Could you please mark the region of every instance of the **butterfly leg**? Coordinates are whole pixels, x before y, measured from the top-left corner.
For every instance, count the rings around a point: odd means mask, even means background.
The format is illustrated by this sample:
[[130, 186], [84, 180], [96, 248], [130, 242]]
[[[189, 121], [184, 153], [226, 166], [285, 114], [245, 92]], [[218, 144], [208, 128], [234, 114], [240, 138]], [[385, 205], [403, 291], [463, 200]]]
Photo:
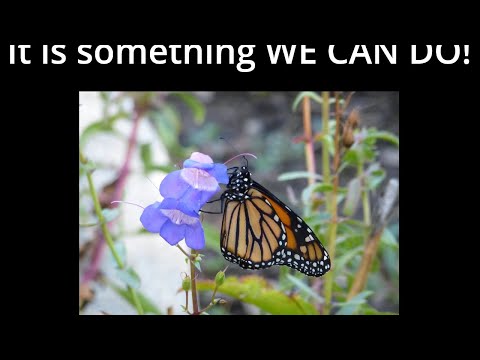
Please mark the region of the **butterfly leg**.
[[216, 202], [221, 201], [220, 209], [222, 209], [218, 212], [212, 212], [201, 210], [199, 211], [206, 214], [221, 214], [223, 213], [224, 197], [221, 197], [215, 200], [209, 201], [207, 202], [208, 204]]

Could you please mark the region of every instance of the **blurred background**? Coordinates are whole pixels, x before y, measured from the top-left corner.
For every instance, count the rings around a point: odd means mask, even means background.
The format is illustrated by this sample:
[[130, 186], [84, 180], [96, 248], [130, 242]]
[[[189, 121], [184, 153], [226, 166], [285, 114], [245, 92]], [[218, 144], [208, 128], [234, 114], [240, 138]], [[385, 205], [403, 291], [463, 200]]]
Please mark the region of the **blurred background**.
[[[305, 146], [301, 138], [303, 134], [302, 106], [294, 106], [298, 92], [160, 92], [150, 93], [108, 92], [80, 92], [79, 97], [79, 126], [80, 147], [85, 156], [95, 164], [93, 179], [103, 207], [111, 207], [111, 200], [121, 200], [145, 206], [161, 199], [157, 188], [167, 173], [181, 168], [182, 163], [195, 150], [211, 156], [214, 162], [223, 162], [240, 153], [247, 152], [255, 154], [259, 159], [249, 158], [249, 165], [254, 179], [270, 190], [299, 214], [305, 215], [304, 192], [308, 182], [304, 177], [281, 182], [278, 177], [287, 172], [306, 171]], [[183, 314], [181, 307], [186, 297], [179, 291], [182, 279], [181, 272], [189, 272], [184, 256], [175, 247], [171, 247], [157, 235], [144, 231], [139, 220], [142, 210], [134, 205], [122, 204], [111, 215], [110, 227], [115, 240], [129, 265], [133, 267], [141, 280], [139, 287], [142, 297], [161, 313]], [[122, 283], [116, 280], [114, 262], [107, 249], [99, 245], [99, 232], [95, 226], [86, 226], [94, 221], [93, 205], [84, 173], [80, 169], [79, 187], [80, 221], [79, 256], [80, 314], [134, 314], [135, 310], [126, 300], [121, 291]], [[373, 292], [368, 301], [376, 310], [398, 313], [399, 301], [398, 276], [399, 271], [398, 258], [398, 204], [388, 223], [388, 239], [382, 242], [366, 287]], [[399, 136], [399, 92], [354, 92], [348, 107], [358, 109], [360, 122], [357, 132], [375, 128]], [[242, 276], [253, 274], [223, 259], [219, 247], [219, 232], [222, 215], [203, 215], [208, 246], [200, 253], [205, 254], [199, 278], [212, 279], [218, 271], [230, 264], [226, 275]], [[379, 182], [399, 177], [399, 147], [387, 141], [378, 141], [375, 145], [375, 159], [370, 162], [383, 170]], [[349, 283], [361, 258], [360, 243], [353, 243], [339, 255], [349, 255], [344, 272], [336, 274], [337, 287]], [[216, 306], [209, 310], [209, 314], [259, 314], [264, 312], [256, 307], [223, 295], [228, 300], [226, 305]], [[253, 272], [286, 292], [299, 291], [296, 287], [282, 282], [281, 266]], [[313, 133], [319, 133], [322, 128], [321, 103], [311, 101]], [[346, 166], [340, 178], [340, 186], [347, 187], [357, 174], [355, 168]], [[321, 158], [322, 142], [315, 142], [316, 172], [322, 175]], [[377, 189], [372, 189], [370, 196], [372, 208], [381, 193], [379, 184]], [[362, 210], [360, 205], [351, 215], [351, 219], [362, 219]], [[321, 289], [323, 283], [308, 281], [308, 285], [314, 289]], [[219, 203], [209, 205], [208, 211], [219, 211]], [[201, 292], [201, 299], [208, 302], [210, 294]], [[239, 165], [240, 161], [228, 165]]]

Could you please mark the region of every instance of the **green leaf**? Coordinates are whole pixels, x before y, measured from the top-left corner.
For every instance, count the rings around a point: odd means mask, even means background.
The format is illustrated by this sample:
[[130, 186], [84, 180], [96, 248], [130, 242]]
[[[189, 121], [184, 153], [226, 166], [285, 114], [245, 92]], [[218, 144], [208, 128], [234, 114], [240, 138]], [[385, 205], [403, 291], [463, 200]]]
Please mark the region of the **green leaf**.
[[358, 206], [360, 200], [361, 194], [361, 183], [358, 178], [354, 178], [348, 182], [348, 187], [347, 194], [343, 209], [343, 214], [346, 216], [352, 216], [355, 212]]
[[140, 152], [142, 161], [144, 166], [147, 170], [151, 168], [153, 164], [152, 163], [152, 157], [151, 144], [149, 143], [145, 144], [142, 144], [140, 147]]
[[182, 92], [177, 92], [172, 94], [175, 95], [185, 102], [185, 104], [189, 107], [193, 114], [195, 122], [200, 125], [204, 122], [206, 110], [204, 105], [193, 95], [188, 93]]
[[345, 163], [353, 166], [358, 164], [360, 161], [359, 151], [359, 147], [358, 146], [356, 147], [352, 147], [346, 151], [344, 156], [343, 159], [343, 160]]
[[292, 111], [295, 111], [299, 104], [303, 99], [304, 97], [308, 97], [320, 104], [322, 104], [323, 101], [321, 97], [315, 93], [313, 92], [308, 91], [304, 91], [299, 93], [294, 100], [292, 106]]
[[117, 269], [117, 275], [118, 279], [134, 289], [138, 289], [140, 286], [140, 279], [138, 275], [133, 269], [134, 268], [128, 267], [130, 268], [122, 269]]
[[179, 134], [181, 127], [181, 122], [180, 117], [176, 109], [169, 105], [165, 105], [159, 110], [151, 113], [151, 118], [154, 123], [158, 135], [162, 141], [169, 150], [174, 149], [178, 147], [178, 140]]
[[[121, 241], [115, 241], [114, 246], [114, 248], [122, 263], [125, 264], [126, 262], [126, 249], [125, 244]], [[111, 263], [117, 265], [116, 261], [112, 253], [110, 252], [108, 252], [108, 258], [110, 259]]]
[[397, 146], [398, 148], [399, 144], [399, 138], [395, 135], [389, 132], [385, 131], [378, 131], [374, 130], [368, 132], [364, 140], [367, 141], [380, 139], [391, 143]]
[[102, 119], [100, 121], [92, 123], [84, 129], [84, 130], [80, 136], [80, 148], [84, 148], [85, 145], [88, 139], [93, 135], [100, 132], [109, 132], [113, 131], [113, 129], [111, 125]]
[[286, 278], [305, 295], [312, 298], [318, 302], [318, 303], [323, 304], [324, 302], [324, 298], [319, 295], [310, 287], [299, 279], [289, 274], [286, 274]]
[[194, 263], [193, 261], [194, 265], [198, 270], [198, 271], [202, 272], [201, 266], [200, 265], [200, 261], [194, 261]]
[[337, 257], [335, 260], [335, 267], [336, 271], [342, 270], [353, 258], [359, 254], [361, 254], [364, 248], [364, 246], [358, 246], [358, 247], [351, 249], [341, 256]]
[[118, 208], [114, 208], [110, 209], [111, 208], [104, 208], [106, 209], [102, 209], [102, 214], [105, 222], [107, 223], [113, 220], [119, 216], [120, 212]]
[[311, 227], [321, 226], [326, 224], [330, 222], [331, 216], [331, 214], [326, 212], [317, 212], [313, 214], [308, 216], [304, 216], [304, 221]]
[[[137, 296], [138, 294], [139, 301], [145, 313], [150, 313], [158, 315], [162, 315], [161, 311], [156, 307], [153, 302], [140, 292], [136, 290]], [[130, 292], [126, 289], [113, 284], [111, 282], [107, 284], [118, 294], [134, 307], [135, 307], [135, 303], [131, 296]]]
[[328, 150], [330, 155], [333, 156], [334, 156], [334, 139], [332, 135], [327, 135], [322, 138], [326, 141]]
[[312, 178], [318, 180], [322, 180], [322, 176], [321, 175], [308, 172], [304, 171], [295, 171], [291, 172], [287, 172], [282, 174], [278, 176], [277, 180], [280, 181], [285, 181], [299, 179], [308, 178]]
[[354, 314], [359, 307], [363, 304], [366, 303], [366, 298], [372, 294], [373, 294], [373, 291], [367, 291], [369, 290], [361, 292], [347, 302], [339, 303], [335, 305], [340, 307], [340, 310], [335, 314], [338, 315], [350, 315]]
[[313, 193], [316, 192], [321, 193], [325, 193], [333, 190], [333, 186], [332, 184], [320, 183], [315, 183], [306, 187], [302, 192], [301, 197], [302, 201], [305, 205], [309, 204]]
[[380, 241], [383, 245], [395, 248], [398, 248], [398, 243], [395, 237], [391, 231], [387, 228], [385, 228], [382, 234]]
[[367, 188], [370, 190], [377, 188], [382, 182], [385, 178], [386, 174], [385, 170], [380, 167], [380, 164], [376, 163], [372, 163], [369, 167], [366, 172], [367, 175], [366, 180], [367, 184]]
[[94, 135], [101, 132], [115, 132], [113, 126], [117, 120], [127, 118], [129, 117], [129, 114], [121, 110], [120, 112], [102, 119], [96, 122], [92, 123], [86, 127], [80, 136], [80, 148], [84, 148], [85, 145], [89, 138]]
[[[218, 288], [218, 293], [230, 296], [243, 302], [251, 304], [268, 313], [278, 315], [282, 314], [286, 315], [319, 314], [314, 306], [304, 300], [298, 295], [287, 296], [286, 294], [272, 288], [264, 278], [253, 275], [239, 278], [233, 277], [226, 278], [224, 284]], [[211, 281], [202, 280], [197, 282], [197, 289], [200, 291], [213, 291], [215, 287], [215, 283]]]

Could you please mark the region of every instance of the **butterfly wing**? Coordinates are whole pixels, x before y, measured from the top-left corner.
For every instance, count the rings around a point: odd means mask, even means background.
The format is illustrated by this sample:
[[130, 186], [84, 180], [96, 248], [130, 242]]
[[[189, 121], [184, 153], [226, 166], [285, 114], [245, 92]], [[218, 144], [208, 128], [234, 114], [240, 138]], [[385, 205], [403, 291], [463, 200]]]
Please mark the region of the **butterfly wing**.
[[237, 264], [246, 269], [263, 269], [282, 262], [282, 250], [285, 243], [286, 234], [278, 217], [258, 191], [250, 189], [247, 196], [243, 201], [235, 200], [226, 200], [223, 216], [221, 232], [221, 250], [223, 255], [227, 260]]
[[286, 244], [283, 244], [283, 248], [281, 252], [281, 261], [279, 265], [286, 265], [295, 269], [309, 276], [321, 276], [328, 272], [331, 267], [330, 257], [327, 251], [310, 227], [300, 217], [273, 194], [255, 181], [252, 181], [251, 191], [259, 198], [263, 200], [273, 211], [273, 219], [279, 218], [282, 231], [282, 239], [285, 233]]

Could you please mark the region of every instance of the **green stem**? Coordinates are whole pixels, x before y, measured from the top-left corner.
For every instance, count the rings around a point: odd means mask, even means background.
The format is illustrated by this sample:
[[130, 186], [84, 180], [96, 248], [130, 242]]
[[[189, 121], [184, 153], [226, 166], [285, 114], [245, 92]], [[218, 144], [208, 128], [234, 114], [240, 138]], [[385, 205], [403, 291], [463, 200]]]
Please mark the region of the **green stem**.
[[200, 314], [208, 310], [213, 306], [215, 305], [214, 300], [215, 300], [215, 296], [218, 290], [218, 286], [216, 285], [214, 290], [212, 296], [210, 303], [203, 309], [199, 311]]
[[177, 249], [178, 247], [182, 253], [190, 260], [191, 260], [191, 256], [179, 245], [176, 245]]
[[[103, 215], [101, 207], [93, 181], [90, 171], [87, 171], [86, 174], [88, 182], [91, 195], [93, 201], [96, 214], [101, 225], [101, 229], [106, 242], [114, 258], [117, 265], [120, 269], [124, 269], [125, 265], [122, 261], [114, 246], [114, 242], [108, 229], [107, 224]], [[143, 309], [136, 292], [133, 288], [127, 285], [127, 288], [131, 296], [137, 310], [138, 314], [143, 315], [144, 313]], [[83, 164], [87, 164], [87, 159], [80, 150], [80, 162]]]
[[[190, 261], [191, 281], [192, 305], [193, 307], [193, 315], [199, 315], [198, 297], [197, 293], [196, 284], [195, 265], [191, 258]], [[193, 250], [191, 252], [193, 257], [195, 256], [196, 252], [197, 251]]]
[[[336, 92], [335, 112], [336, 124], [334, 142], [334, 171], [333, 188], [330, 199], [330, 208], [331, 220], [328, 231], [328, 247], [330, 259], [333, 267], [336, 247], [336, 240], [338, 223], [337, 202], [337, 197], [339, 182], [339, 176], [338, 172], [340, 165], [340, 120], [341, 112], [339, 102], [339, 94]], [[325, 287], [325, 304], [322, 312], [326, 315], [330, 314], [333, 289], [334, 274], [333, 269], [328, 273], [326, 274]], [[323, 99], [324, 103], [328, 99]]]

